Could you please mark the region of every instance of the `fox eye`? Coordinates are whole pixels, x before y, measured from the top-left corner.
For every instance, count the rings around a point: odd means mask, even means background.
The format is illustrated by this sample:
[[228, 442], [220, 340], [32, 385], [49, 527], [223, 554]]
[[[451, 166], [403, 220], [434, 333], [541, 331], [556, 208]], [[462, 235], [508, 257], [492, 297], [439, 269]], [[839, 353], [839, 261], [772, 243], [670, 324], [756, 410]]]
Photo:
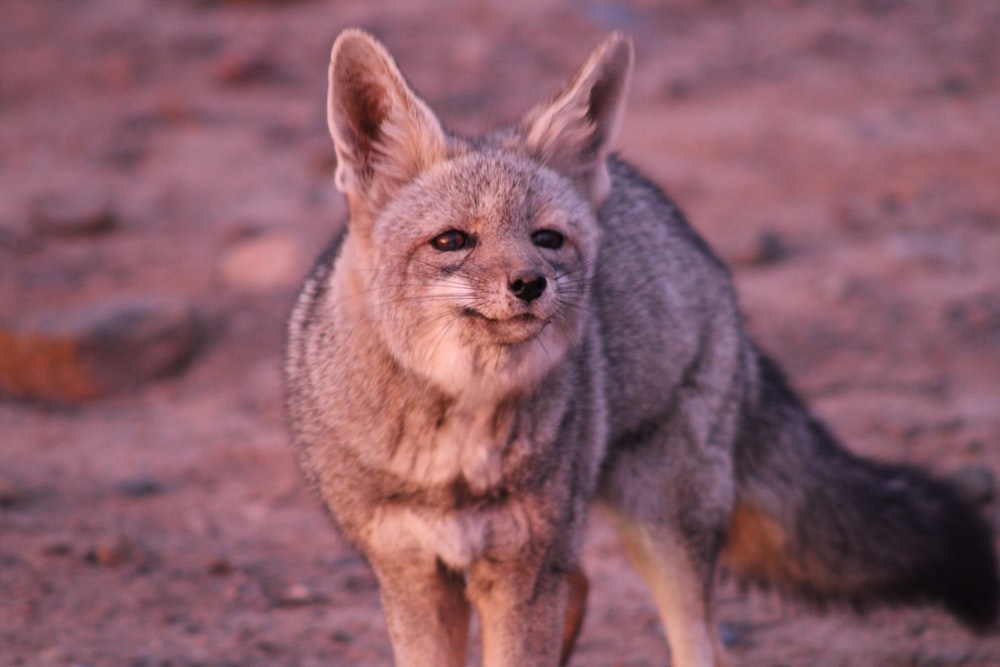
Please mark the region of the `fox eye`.
[[433, 248], [441, 252], [448, 252], [460, 250], [465, 248], [469, 245], [470, 241], [469, 235], [459, 230], [451, 229], [440, 234], [432, 239], [430, 243]]
[[560, 233], [556, 231], [547, 229], [542, 229], [532, 233], [532, 242], [539, 247], [554, 250], [561, 248], [564, 242], [564, 236]]

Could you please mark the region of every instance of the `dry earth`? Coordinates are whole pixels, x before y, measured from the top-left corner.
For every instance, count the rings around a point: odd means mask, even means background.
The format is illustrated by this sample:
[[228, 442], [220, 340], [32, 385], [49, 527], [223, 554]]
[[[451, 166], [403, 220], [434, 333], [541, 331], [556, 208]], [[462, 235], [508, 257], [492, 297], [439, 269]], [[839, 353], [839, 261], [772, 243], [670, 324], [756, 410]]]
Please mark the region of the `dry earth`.
[[[510, 120], [561, 82], [605, 32], [620, 28], [635, 36], [638, 64], [621, 152], [664, 185], [733, 268], [750, 327], [834, 428], [860, 453], [924, 464], [960, 479], [995, 525], [1000, 513], [988, 487], [1000, 463], [1000, 7], [990, 0], [797, 2], [548, 0], [474, 3], [449, 2], [110, 0], [8, 0], [0, 8], [0, 330], [32, 340], [32, 322], [47, 321], [71, 343], [37, 355], [37, 364], [66, 363], [93, 399], [16, 400], [17, 387], [57, 398], [69, 381], [29, 382], [32, 356], [5, 348], [0, 365], [9, 396], [0, 404], [0, 665], [57, 666], [387, 665], [390, 654], [372, 577], [361, 560], [342, 543], [302, 484], [287, 446], [281, 401], [283, 323], [299, 278], [344, 211], [331, 180], [333, 156], [323, 123], [327, 49], [340, 28], [360, 24], [387, 42], [416, 86], [454, 129], [470, 133]], [[1000, 639], [974, 637], [935, 610], [876, 611], [862, 618], [838, 609], [822, 613], [724, 584], [718, 612], [735, 665], [1000, 666]], [[648, 597], [626, 564], [604, 517], [596, 513], [584, 558], [594, 584], [589, 617], [573, 665], [667, 665], [667, 649]], [[197, 348], [169, 333], [150, 351], [148, 331], [118, 310], [124, 303], [184, 303], [196, 313]], [[93, 330], [92, 312], [106, 313], [123, 338], [93, 358], [72, 345]]]

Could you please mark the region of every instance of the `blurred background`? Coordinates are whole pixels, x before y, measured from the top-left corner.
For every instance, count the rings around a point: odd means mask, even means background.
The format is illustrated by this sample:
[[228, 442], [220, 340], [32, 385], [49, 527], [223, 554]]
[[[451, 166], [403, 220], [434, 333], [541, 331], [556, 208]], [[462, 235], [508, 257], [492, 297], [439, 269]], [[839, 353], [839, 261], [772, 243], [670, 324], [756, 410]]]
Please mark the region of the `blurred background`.
[[[332, 182], [334, 155], [325, 127], [326, 68], [333, 39], [344, 26], [363, 26], [385, 42], [414, 86], [453, 131], [471, 135], [508, 122], [556, 90], [608, 31], [626, 30], [637, 43], [637, 64], [620, 153], [662, 185], [734, 271], [749, 327], [833, 427], [858, 452], [929, 466], [952, 481], [996, 523], [1000, 518], [994, 490], [1000, 452], [1000, 5], [988, 0], [708, 1], [518, 0], [487, 2], [323, 0], [8, 0], [0, 4], [0, 665], [60, 666], [387, 665], [391, 660], [374, 581], [361, 559], [343, 544], [301, 482], [287, 443], [281, 397], [282, 329], [298, 284], [345, 211]], [[972, 637], [934, 610], [821, 614], [722, 582], [717, 614], [735, 665], [1000, 665], [1000, 639]], [[626, 564], [604, 517], [596, 511], [584, 558], [593, 583], [591, 608], [573, 665], [667, 665], [667, 649], [649, 598]]]

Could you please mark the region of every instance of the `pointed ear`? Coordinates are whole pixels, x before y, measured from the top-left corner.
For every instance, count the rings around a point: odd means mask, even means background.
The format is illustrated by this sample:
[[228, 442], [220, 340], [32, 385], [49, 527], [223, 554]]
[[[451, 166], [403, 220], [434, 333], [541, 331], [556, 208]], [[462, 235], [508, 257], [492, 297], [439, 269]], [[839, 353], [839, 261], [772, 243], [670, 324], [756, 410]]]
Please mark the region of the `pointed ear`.
[[633, 47], [630, 39], [622, 33], [611, 33], [596, 49], [555, 99], [530, 111], [522, 121], [522, 131], [527, 151], [548, 166], [571, 178], [596, 206], [602, 202], [610, 190], [610, 180], [607, 170], [606, 161], [616, 139], [624, 108], [633, 61]]
[[364, 211], [373, 216], [388, 201], [399, 187], [413, 179], [424, 170], [445, 157], [446, 139], [437, 118], [409, 87], [385, 48], [371, 36], [359, 30], [351, 29], [341, 33], [333, 45], [329, 70], [328, 123], [337, 154], [336, 185], [347, 196], [354, 215]]

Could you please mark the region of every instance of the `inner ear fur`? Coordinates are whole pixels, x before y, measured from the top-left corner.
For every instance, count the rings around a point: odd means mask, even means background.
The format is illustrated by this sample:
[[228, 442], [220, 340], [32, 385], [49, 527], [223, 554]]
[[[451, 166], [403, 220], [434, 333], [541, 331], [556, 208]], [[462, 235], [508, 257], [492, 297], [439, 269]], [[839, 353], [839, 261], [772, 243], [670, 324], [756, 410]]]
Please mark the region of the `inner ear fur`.
[[333, 45], [329, 70], [328, 109], [328, 124], [337, 156], [336, 185], [347, 196], [352, 208], [374, 213], [385, 204], [397, 189], [446, 156], [446, 139], [438, 119], [408, 85], [391, 57], [381, 43], [363, 31], [351, 29], [341, 33]]
[[631, 40], [617, 31], [604, 39], [562, 90], [553, 100], [530, 111], [522, 120], [521, 129], [525, 149], [541, 162], [570, 178], [595, 205], [599, 205], [611, 190], [606, 162], [617, 138], [627, 96], [634, 56]]

